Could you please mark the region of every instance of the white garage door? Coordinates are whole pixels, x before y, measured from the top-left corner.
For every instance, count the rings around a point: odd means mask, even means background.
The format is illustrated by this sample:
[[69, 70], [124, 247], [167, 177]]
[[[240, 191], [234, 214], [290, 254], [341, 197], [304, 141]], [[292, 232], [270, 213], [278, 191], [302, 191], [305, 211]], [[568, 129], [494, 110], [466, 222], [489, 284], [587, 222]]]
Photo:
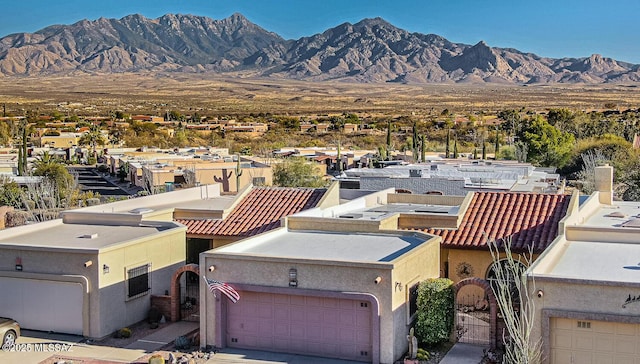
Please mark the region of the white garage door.
[[551, 364], [575, 363], [586, 364], [640, 364], [640, 325], [589, 320], [582, 320], [559, 318], [552, 318], [550, 322], [551, 330]]
[[36, 330], [83, 335], [83, 287], [80, 283], [62, 282], [0, 277], [0, 286], [2, 290], [0, 297], [0, 316], [12, 318], [18, 321], [22, 328]]
[[371, 317], [371, 304], [366, 301], [330, 298], [249, 292], [242, 291], [240, 301], [234, 304], [230, 302], [227, 306], [227, 346], [231, 347], [284, 352], [371, 362], [372, 358]]

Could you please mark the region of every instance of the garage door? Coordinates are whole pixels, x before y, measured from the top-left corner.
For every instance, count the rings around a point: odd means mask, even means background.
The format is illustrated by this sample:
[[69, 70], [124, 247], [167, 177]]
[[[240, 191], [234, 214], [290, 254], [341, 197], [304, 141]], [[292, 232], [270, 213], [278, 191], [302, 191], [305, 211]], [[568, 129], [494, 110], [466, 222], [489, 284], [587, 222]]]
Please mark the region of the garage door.
[[368, 301], [250, 292], [240, 292], [241, 300], [227, 305], [227, 346], [231, 347], [293, 353], [362, 361], [372, 361], [371, 320], [371, 305]]
[[19, 322], [22, 328], [45, 331], [83, 335], [83, 319], [82, 315], [83, 301], [83, 286], [78, 283], [49, 281], [0, 277], [0, 286], [2, 290], [0, 297], [0, 316], [13, 318]]
[[588, 364], [632, 364], [640, 364], [640, 325], [611, 322], [557, 318], [552, 318], [550, 322], [551, 328], [551, 364], [575, 363]]

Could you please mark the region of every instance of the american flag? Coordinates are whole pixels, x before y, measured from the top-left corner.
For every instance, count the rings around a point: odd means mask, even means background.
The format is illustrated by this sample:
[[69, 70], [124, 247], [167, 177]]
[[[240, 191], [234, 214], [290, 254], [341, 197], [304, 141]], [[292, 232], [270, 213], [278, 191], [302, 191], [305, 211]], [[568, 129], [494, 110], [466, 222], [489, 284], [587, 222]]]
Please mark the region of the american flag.
[[239, 294], [233, 287], [226, 283], [210, 279], [203, 275], [203, 277], [208, 286], [209, 290], [212, 292], [217, 289], [225, 295], [235, 304], [240, 298]]

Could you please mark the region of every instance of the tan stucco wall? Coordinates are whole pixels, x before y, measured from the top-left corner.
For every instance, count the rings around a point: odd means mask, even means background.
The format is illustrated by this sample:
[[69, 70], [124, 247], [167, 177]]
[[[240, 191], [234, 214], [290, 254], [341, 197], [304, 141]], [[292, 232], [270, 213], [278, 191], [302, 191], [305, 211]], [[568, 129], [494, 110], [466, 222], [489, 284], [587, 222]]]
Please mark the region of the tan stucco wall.
[[375, 233], [381, 230], [396, 230], [397, 226], [398, 215], [396, 214], [382, 220], [366, 220], [339, 218], [316, 217], [302, 216], [290, 216], [286, 219], [287, 227], [291, 230], [316, 230], [340, 232], [370, 232]]
[[[471, 266], [473, 271], [471, 277], [476, 277], [485, 279], [490, 266], [494, 263], [490, 251], [478, 250], [452, 249], [442, 249], [441, 256], [441, 270], [444, 275], [456, 283], [467, 277], [460, 277], [456, 271], [461, 263], [467, 263]], [[473, 286], [465, 287], [465, 294], [471, 294], [477, 296], [484, 296], [484, 291], [479, 287]], [[445, 262], [449, 261], [448, 268], [448, 272], [445, 272]], [[500, 254], [500, 259], [504, 258], [504, 254]], [[539, 255], [533, 255], [534, 261]]]
[[[586, 284], [575, 281], [552, 281], [539, 278], [529, 284], [533, 293], [533, 301], [535, 305], [535, 323], [532, 333], [532, 340], [542, 340], [544, 353], [542, 357], [548, 357], [550, 342], [549, 330], [548, 326], [550, 317], [563, 317], [579, 319], [609, 321], [631, 323], [640, 323], [640, 303], [632, 303], [622, 307], [629, 295], [636, 296], [640, 289], [639, 284], [616, 284], [603, 282], [594, 284]], [[538, 297], [537, 290], [543, 291], [543, 297]]]
[[[84, 336], [98, 337], [100, 324], [99, 311], [99, 296], [94, 292], [98, 284], [97, 253], [83, 252], [74, 252], [70, 250], [51, 251], [26, 249], [2, 248], [0, 252], [0, 276], [19, 278], [31, 278], [35, 274], [38, 279], [60, 281], [74, 281], [70, 276], [84, 277], [88, 282], [88, 305], [85, 309], [87, 313], [84, 318], [83, 331]], [[19, 272], [15, 270], [16, 258], [21, 258], [23, 270]], [[84, 266], [87, 261], [92, 261], [91, 267]]]
[[64, 136], [41, 136], [41, 145], [50, 144], [56, 147], [60, 148], [69, 147], [74, 145], [78, 145], [80, 137], [74, 136]]
[[[408, 312], [409, 308], [409, 289], [414, 285], [428, 278], [438, 278], [440, 273], [438, 265], [440, 254], [440, 238], [437, 237], [415, 249], [409, 254], [403, 256], [394, 262], [394, 269], [392, 272], [392, 278], [393, 282], [392, 309], [394, 320], [393, 328], [394, 348], [394, 356], [396, 360], [408, 350], [408, 342], [406, 338], [410, 328], [411, 323]], [[396, 282], [400, 283], [396, 288]]]
[[[287, 260], [274, 258], [226, 255], [209, 252], [200, 255], [200, 264], [204, 267], [215, 266], [215, 271], [206, 273], [209, 278], [231, 283], [288, 288], [288, 277], [289, 269], [296, 268], [298, 277], [298, 287], [293, 289], [303, 289], [338, 292], [356, 292], [370, 294], [377, 298], [380, 311], [380, 363], [392, 363], [401, 357], [407, 349], [406, 335], [409, 329], [406, 313], [408, 285], [427, 278], [434, 278], [438, 276], [439, 247], [439, 238], [436, 238], [389, 263], [337, 263], [308, 260]], [[215, 327], [217, 319], [214, 298], [202, 284], [200, 302], [205, 302], [201, 310], [201, 344], [215, 345], [216, 339]], [[379, 285], [374, 282], [376, 277], [382, 277]], [[394, 285], [399, 281], [402, 291]]]
[[[101, 253], [97, 264], [99, 277], [100, 301], [100, 325], [98, 337], [107, 335], [118, 329], [145, 319], [148, 313], [151, 295], [161, 295], [170, 290], [172, 274], [185, 263], [186, 255], [186, 245], [185, 228], [174, 229], [132, 242], [125, 246], [117, 247]], [[126, 283], [128, 269], [138, 267], [150, 263], [151, 265], [151, 290], [148, 294], [138, 298], [128, 300]], [[109, 266], [109, 273], [103, 273], [103, 265]]]
[[[220, 163], [216, 168], [206, 169], [195, 169], [196, 179], [200, 184], [213, 184], [220, 183], [223, 187], [220, 189], [224, 192], [237, 192], [236, 171], [237, 164], [235, 163]], [[253, 178], [264, 177], [265, 179], [264, 186], [271, 186], [273, 183], [272, 172], [272, 168], [243, 168], [240, 178], [240, 190], [253, 182]]]
[[[37, 274], [45, 279], [68, 281], [70, 276], [85, 277], [88, 282], [88, 304], [83, 331], [84, 336], [98, 338], [111, 334], [115, 330], [142, 320], [147, 316], [151, 294], [164, 294], [170, 287], [170, 278], [174, 271], [184, 264], [186, 254], [185, 233], [187, 228], [181, 227], [168, 230], [109, 249], [102, 252], [88, 250], [62, 249], [17, 248], [0, 247], [0, 275], [21, 278], [20, 274]], [[126, 270], [146, 263], [152, 263], [151, 290], [150, 294], [130, 301], [126, 301]], [[15, 271], [16, 257], [22, 260], [23, 272]], [[109, 273], [103, 274], [103, 264], [109, 265]], [[87, 261], [91, 261], [91, 266], [85, 267]]]

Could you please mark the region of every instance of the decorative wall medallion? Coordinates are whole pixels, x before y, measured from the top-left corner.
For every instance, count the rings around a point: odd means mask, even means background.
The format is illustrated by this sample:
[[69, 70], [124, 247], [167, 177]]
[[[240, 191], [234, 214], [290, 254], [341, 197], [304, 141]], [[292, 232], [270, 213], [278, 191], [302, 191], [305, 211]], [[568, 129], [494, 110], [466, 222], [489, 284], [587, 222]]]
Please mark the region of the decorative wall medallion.
[[463, 278], [467, 278], [472, 276], [473, 274], [473, 268], [469, 263], [465, 262], [460, 262], [456, 268], [456, 273], [458, 277]]

